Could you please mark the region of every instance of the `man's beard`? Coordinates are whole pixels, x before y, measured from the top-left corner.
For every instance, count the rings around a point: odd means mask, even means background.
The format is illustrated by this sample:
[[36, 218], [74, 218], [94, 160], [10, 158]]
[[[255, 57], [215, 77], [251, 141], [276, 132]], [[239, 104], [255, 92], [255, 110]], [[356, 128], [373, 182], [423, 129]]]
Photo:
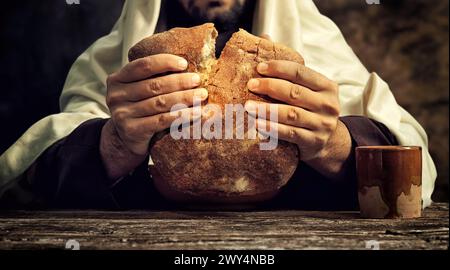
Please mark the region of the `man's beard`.
[[[235, 1], [235, 3], [230, 10], [216, 14], [213, 18], [209, 18], [207, 12], [203, 11], [196, 6], [192, 8], [192, 15], [191, 13], [192, 18], [196, 23], [201, 24], [208, 22], [214, 23], [216, 28], [220, 31], [228, 31], [234, 29], [239, 23], [242, 18], [242, 16], [245, 12], [247, 5], [243, 4], [239, 1]], [[252, 2], [250, 1], [244, 1], [247, 2]]]

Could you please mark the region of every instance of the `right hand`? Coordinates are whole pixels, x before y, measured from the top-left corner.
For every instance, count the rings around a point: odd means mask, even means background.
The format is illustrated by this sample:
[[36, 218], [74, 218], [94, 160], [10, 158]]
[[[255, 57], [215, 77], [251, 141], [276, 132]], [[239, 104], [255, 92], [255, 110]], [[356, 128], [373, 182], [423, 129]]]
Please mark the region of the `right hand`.
[[[125, 175], [139, 165], [148, 155], [149, 142], [153, 135], [170, 127], [173, 121], [183, 115], [190, 115], [189, 119], [183, 119], [187, 122], [194, 120], [193, 105], [194, 97], [203, 101], [208, 95], [206, 89], [197, 88], [200, 84], [200, 78], [198, 74], [192, 73], [172, 73], [186, 70], [187, 66], [186, 60], [178, 56], [166, 54], [160, 54], [138, 59], [129, 63], [119, 71], [107, 77], [107, 92], [106, 101], [112, 117], [103, 128], [100, 145], [101, 156], [109, 177], [114, 179]], [[183, 104], [191, 108], [180, 110], [178, 115], [171, 114], [170, 110], [174, 104]]]

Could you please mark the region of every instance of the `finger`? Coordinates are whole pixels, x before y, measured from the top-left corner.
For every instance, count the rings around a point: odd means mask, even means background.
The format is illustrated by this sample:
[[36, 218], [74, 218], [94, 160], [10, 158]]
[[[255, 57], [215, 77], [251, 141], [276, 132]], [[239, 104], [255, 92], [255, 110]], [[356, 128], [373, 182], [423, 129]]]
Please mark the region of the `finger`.
[[175, 105], [186, 105], [188, 108], [196, 103], [200, 105], [202, 101], [206, 100], [208, 96], [208, 93], [206, 89], [200, 88], [202, 89], [196, 89], [181, 91], [159, 96], [141, 101], [130, 105], [131, 115], [134, 118], [150, 116], [168, 112], [172, 110]]
[[279, 139], [293, 143], [299, 145], [314, 145], [316, 136], [313, 131], [307, 129], [290, 126], [279, 123], [272, 122], [262, 119], [256, 119], [256, 126], [258, 131], [267, 136], [274, 136]]
[[257, 70], [261, 75], [283, 79], [294, 83], [299, 84], [316, 91], [337, 91], [337, 84], [323, 75], [303, 65], [290, 61], [279, 60], [275, 60], [264, 63], [260, 63], [257, 67]]
[[277, 100], [282, 101], [288, 104], [303, 108], [312, 111], [316, 111], [320, 109], [319, 101], [323, 99], [318, 93], [300, 85], [294, 84], [288, 81], [280, 79], [264, 78], [258, 79], [252, 79], [248, 82], [248, 86], [249, 90], [255, 93], [260, 94], [267, 95]]
[[138, 101], [161, 95], [184, 90], [192, 89], [200, 85], [201, 80], [199, 75], [194, 73], [179, 73], [177, 74], [172, 74], [160, 77], [145, 80], [133, 83], [124, 84], [121, 90], [126, 97], [125, 99], [128, 101]]
[[184, 108], [186, 109], [179, 110], [175, 112], [168, 112], [153, 116], [138, 118], [133, 119], [131, 123], [132, 126], [137, 129], [139, 133], [144, 134], [153, 134], [164, 130], [170, 128], [172, 124], [179, 124], [188, 123], [200, 119], [202, 115], [198, 108]]
[[[245, 105], [246, 111], [252, 116], [259, 119], [267, 119], [273, 122], [275, 120], [279, 123], [291, 126], [304, 128], [312, 130], [320, 129], [321, 117], [314, 113], [312, 113], [299, 107], [281, 104], [273, 104], [262, 102], [251, 101], [247, 101]], [[273, 119], [271, 109], [277, 110], [277, 118]], [[260, 110], [264, 110], [264, 113], [260, 113]]]
[[158, 54], [138, 59], [129, 63], [120, 70], [120, 71], [114, 75], [118, 82], [126, 83], [133, 82], [149, 78], [155, 75], [167, 72], [177, 72], [185, 70], [187, 68], [188, 64], [186, 60], [180, 57], [174, 55], [168, 54]]

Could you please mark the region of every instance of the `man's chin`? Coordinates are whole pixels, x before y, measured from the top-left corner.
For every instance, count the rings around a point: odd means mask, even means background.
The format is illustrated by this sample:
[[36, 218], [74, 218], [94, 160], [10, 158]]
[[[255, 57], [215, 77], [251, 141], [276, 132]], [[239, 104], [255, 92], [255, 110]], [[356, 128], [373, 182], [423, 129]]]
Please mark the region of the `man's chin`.
[[208, 15], [207, 19], [208, 20], [204, 22], [210, 22], [214, 23], [216, 28], [220, 31], [227, 31], [233, 28], [238, 24], [239, 18], [234, 13], [230, 12], [226, 12], [224, 13], [219, 13], [212, 15]]
[[211, 8], [206, 12], [206, 16], [205, 17], [210, 21], [215, 21], [218, 17], [225, 16], [230, 16], [231, 11], [227, 9], [221, 7], [217, 7], [215, 8]]

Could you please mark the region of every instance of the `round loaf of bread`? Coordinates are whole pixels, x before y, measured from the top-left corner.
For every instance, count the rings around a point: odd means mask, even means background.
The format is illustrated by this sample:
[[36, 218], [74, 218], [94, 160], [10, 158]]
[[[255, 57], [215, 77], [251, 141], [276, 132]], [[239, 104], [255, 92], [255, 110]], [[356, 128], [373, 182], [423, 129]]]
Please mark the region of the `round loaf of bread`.
[[[215, 203], [228, 205], [260, 202], [272, 198], [291, 178], [299, 163], [299, 153], [296, 145], [280, 140], [273, 150], [261, 150], [260, 145], [268, 139], [248, 138], [249, 123], [246, 111], [243, 123], [245, 132], [244, 139], [237, 137], [235, 124], [233, 130], [233, 138], [211, 139], [174, 139], [168, 131], [155, 135], [151, 142], [150, 155], [154, 165], [150, 166], [150, 172], [158, 190], [167, 198], [176, 201], [210, 205]], [[202, 86], [208, 90], [209, 94], [206, 104], [215, 104], [224, 112], [227, 104], [239, 104], [244, 105], [247, 100], [274, 102], [269, 97], [252, 94], [247, 88], [247, 82], [252, 78], [262, 77], [255, 71], [258, 63], [270, 60], [290, 60], [304, 65], [304, 59], [295, 51], [285, 46], [254, 36], [243, 30], [236, 32], [226, 44], [219, 59], [215, 59], [215, 41], [217, 34], [213, 24], [209, 23], [191, 28], [176, 28], [146, 38], [129, 50], [129, 61], [156, 54], [167, 53], [184, 57], [189, 62], [188, 71], [200, 73], [202, 78]], [[207, 119], [201, 119], [203, 124]]]

